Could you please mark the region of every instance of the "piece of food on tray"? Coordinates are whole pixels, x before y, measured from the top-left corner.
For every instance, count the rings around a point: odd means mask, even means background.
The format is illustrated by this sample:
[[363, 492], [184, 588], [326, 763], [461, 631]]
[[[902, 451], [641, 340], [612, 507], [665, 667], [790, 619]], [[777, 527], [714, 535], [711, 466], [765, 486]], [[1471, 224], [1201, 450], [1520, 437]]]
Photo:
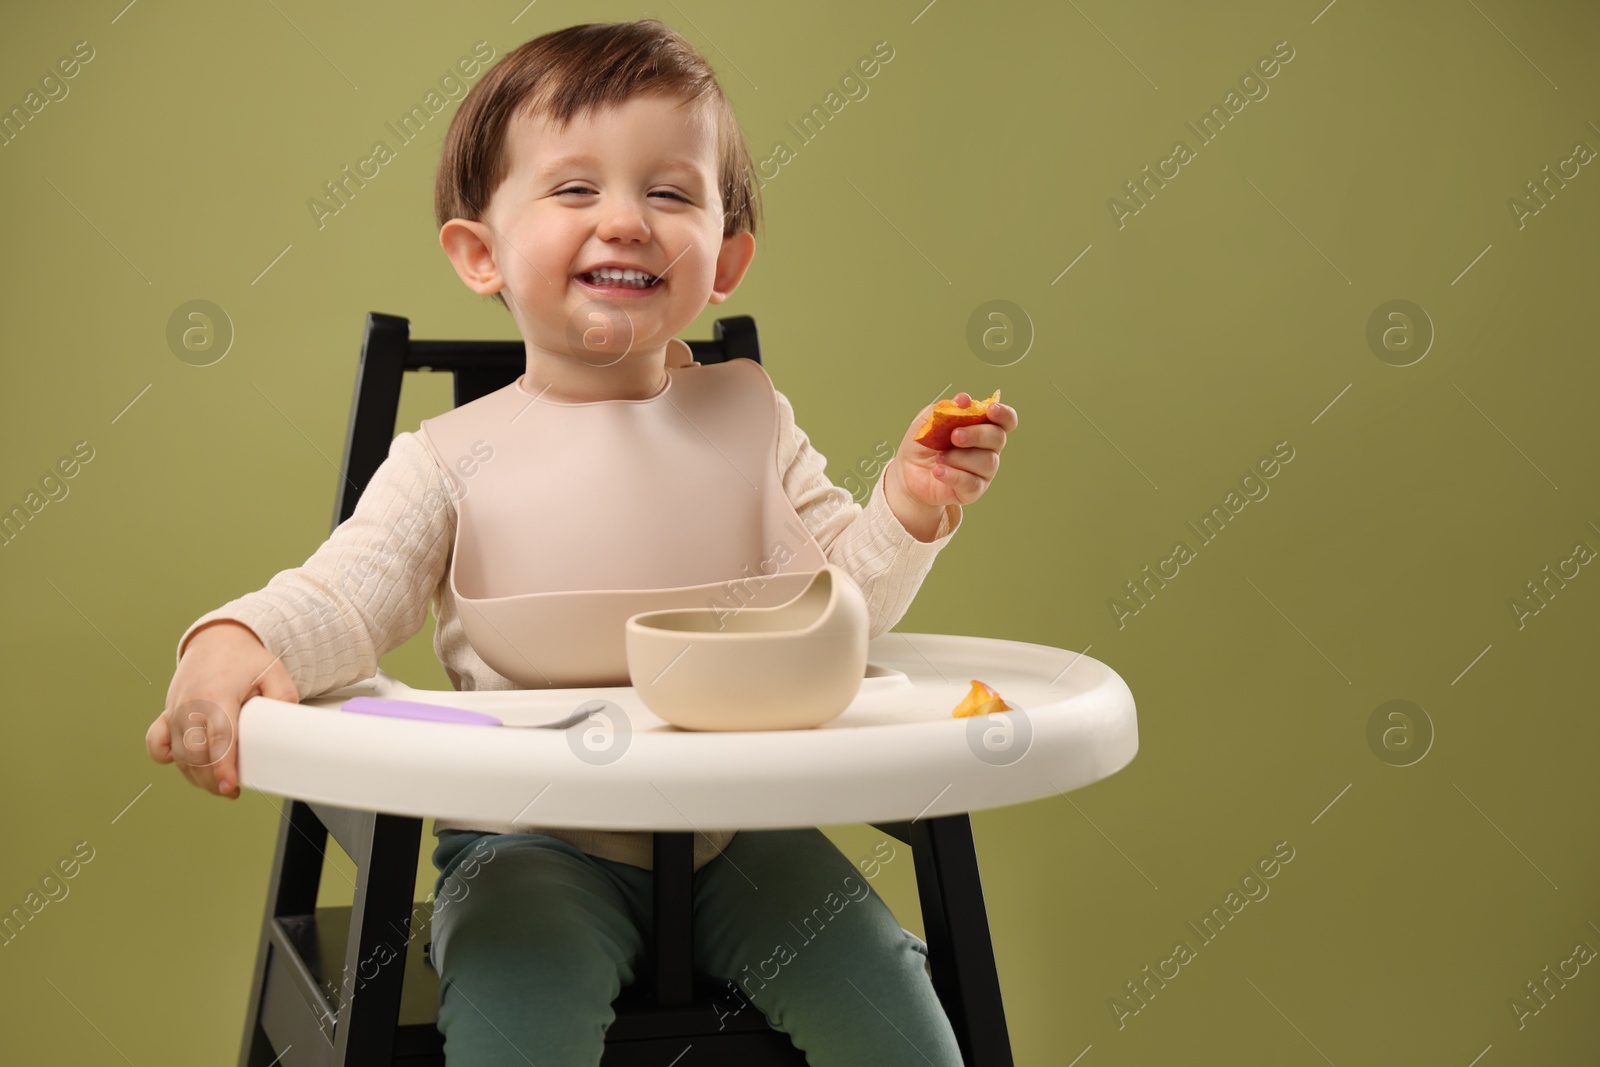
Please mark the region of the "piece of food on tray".
[[1015, 710], [1003, 700], [998, 692], [983, 682], [973, 678], [970, 691], [953, 711], [953, 717], [966, 717], [989, 714], [995, 712]]
[[954, 429], [987, 421], [987, 408], [1000, 399], [1000, 391], [996, 390], [988, 399], [980, 400], [974, 397], [968, 407], [963, 408], [955, 404], [954, 399], [938, 400], [927, 419], [914, 438], [917, 442], [935, 450], [944, 451], [952, 447], [950, 436]]

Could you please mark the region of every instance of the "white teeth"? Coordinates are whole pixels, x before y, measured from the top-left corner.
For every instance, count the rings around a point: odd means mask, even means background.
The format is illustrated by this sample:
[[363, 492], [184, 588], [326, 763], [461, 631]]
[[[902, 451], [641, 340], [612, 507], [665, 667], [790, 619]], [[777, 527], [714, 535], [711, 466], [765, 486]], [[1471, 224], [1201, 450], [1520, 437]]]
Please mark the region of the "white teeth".
[[593, 282], [598, 283], [620, 284], [626, 287], [643, 288], [647, 287], [655, 280], [654, 276], [632, 269], [602, 268], [588, 273], [583, 277]]

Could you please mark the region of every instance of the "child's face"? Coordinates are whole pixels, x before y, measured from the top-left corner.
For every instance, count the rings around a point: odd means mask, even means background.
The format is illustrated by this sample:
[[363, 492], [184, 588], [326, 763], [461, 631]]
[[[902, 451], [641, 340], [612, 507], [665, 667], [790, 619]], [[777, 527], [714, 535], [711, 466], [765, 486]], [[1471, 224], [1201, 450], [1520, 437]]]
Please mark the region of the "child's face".
[[[529, 348], [530, 373], [553, 384], [592, 382], [595, 368], [608, 367], [613, 380], [656, 383], [668, 341], [694, 321], [708, 304], [723, 302], [741, 280], [755, 249], [748, 232], [725, 238], [713, 129], [700, 127], [676, 97], [643, 96], [589, 115], [577, 116], [563, 131], [548, 119], [517, 116], [507, 126], [508, 175], [493, 195], [482, 223], [454, 220], [441, 231], [441, 240], [464, 281], [478, 293], [502, 292]], [[661, 279], [644, 291], [593, 287], [584, 275], [600, 264], [626, 264]], [[606, 348], [606, 324], [617, 336], [615, 346]]]

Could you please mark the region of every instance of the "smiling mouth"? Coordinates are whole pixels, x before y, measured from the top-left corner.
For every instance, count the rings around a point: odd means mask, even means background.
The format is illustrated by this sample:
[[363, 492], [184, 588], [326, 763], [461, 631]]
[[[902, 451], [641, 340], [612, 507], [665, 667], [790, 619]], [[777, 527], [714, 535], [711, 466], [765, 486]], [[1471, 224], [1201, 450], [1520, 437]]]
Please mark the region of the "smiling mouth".
[[592, 287], [617, 289], [644, 290], [653, 288], [660, 284], [662, 278], [637, 271], [617, 271], [609, 269], [604, 269], [575, 275], [579, 280]]

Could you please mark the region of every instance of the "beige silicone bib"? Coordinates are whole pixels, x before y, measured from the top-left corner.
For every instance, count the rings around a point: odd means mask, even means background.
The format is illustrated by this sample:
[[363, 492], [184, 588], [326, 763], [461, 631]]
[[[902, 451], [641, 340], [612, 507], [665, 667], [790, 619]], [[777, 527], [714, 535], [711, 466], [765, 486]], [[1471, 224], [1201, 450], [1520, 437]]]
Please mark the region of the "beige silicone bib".
[[624, 623], [640, 612], [687, 607], [730, 609], [775, 606], [796, 598], [827, 560], [784, 492], [777, 465], [778, 397], [763, 367], [748, 359], [670, 367], [664, 390], [650, 399], [563, 403], [539, 399], [519, 381], [422, 423], [420, 431], [451, 487], [458, 512], [448, 588], [471, 646], [493, 670], [528, 688], [629, 685]]

